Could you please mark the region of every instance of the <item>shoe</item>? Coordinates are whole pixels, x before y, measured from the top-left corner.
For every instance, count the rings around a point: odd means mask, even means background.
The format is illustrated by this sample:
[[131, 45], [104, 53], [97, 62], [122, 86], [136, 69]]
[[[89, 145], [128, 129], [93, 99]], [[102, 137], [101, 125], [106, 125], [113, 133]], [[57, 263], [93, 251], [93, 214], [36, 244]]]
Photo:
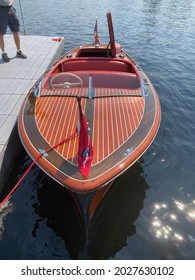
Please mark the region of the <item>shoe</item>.
[[10, 60], [10, 59], [7, 54], [8, 53], [3, 52], [5, 53], [2, 53], [2, 58], [5, 62], [9, 62]]
[[28, 57], [21, 51], [17, 51], [17, 57], [19, 58], [26, 59]]

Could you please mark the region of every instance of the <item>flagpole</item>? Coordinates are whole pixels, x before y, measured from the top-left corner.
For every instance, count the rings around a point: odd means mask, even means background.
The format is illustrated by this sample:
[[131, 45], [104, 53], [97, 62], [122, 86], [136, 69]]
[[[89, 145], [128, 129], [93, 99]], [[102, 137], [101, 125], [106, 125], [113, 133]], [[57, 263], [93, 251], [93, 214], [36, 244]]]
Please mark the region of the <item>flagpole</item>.
[[100, 44], [100, 39], [98, 33], [98, 19], [96, 16], [96, 21], [94, 31], [94, 43], [95, 47], [98, 47]]
[[82, 114], [81, 101], [81, 96], [78, 96], [76, 97], [77, 99], [79, 110], [80, 118]]

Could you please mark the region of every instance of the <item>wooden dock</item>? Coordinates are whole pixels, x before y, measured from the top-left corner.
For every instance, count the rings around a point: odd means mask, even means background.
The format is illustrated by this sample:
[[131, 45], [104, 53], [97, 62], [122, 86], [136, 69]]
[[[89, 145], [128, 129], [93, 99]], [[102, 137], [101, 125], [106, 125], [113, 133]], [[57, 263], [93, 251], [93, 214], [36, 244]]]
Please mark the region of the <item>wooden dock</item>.
[[53, 63], [61, 56], [64, 50], [64, 41], [62, 37], [60, 41], [54, 41], [52, 37], [44, 36], [21, 36], [21, 50], [29, 57], [26, 59], [21, 59], [16, 57], [16, 50], [12, 35], [5, 35], [5, 41], [6, 51], [10, 58], [10, 62], [5, 62], [0, 59], [0, 191], [3, 184], [11, 169], [12, 164], [18, 152], [20, 143], [17, 130], [17, 119], [21, 105], [26, 95], [35, 82], [45, 71]]

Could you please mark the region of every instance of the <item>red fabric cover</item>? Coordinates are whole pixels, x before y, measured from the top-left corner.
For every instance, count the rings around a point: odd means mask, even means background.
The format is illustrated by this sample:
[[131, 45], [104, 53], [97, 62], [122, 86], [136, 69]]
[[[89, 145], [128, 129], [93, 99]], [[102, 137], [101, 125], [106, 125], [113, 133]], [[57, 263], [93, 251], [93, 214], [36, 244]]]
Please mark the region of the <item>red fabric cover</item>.
[[83, 114], [83, 113], [81, 114], [80, 123], [79, 144], [78, 159], [78, 163], [79, 169], [82, 175], [86, 178], [88, 178], [91, 164], [91, 162], [93, 158], [93, 149], [88, 132], [88, 126], [86, 122], [86, 120]]

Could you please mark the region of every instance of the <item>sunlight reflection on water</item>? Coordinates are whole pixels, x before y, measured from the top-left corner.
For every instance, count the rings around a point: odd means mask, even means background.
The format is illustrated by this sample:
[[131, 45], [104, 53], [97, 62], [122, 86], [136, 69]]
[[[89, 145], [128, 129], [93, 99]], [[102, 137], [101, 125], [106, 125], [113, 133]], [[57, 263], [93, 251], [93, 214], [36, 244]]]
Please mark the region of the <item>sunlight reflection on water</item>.
[[186, 219], [190, 223], [194, 223], [195, 217], [195, 200], [189, 201], [185, 203], [176, 199], [172, 198], [172, 205], [167, 205], [169, 204], [163, 202], [154, 204], [152, 214], [152, 223], [153, 233], [158, 239], [171, 240], [177, 244], [180, 242], [187, 242], [190, 235], [186, 229], [187, 228], [183, 228], [183, 224], [182, 219]]

